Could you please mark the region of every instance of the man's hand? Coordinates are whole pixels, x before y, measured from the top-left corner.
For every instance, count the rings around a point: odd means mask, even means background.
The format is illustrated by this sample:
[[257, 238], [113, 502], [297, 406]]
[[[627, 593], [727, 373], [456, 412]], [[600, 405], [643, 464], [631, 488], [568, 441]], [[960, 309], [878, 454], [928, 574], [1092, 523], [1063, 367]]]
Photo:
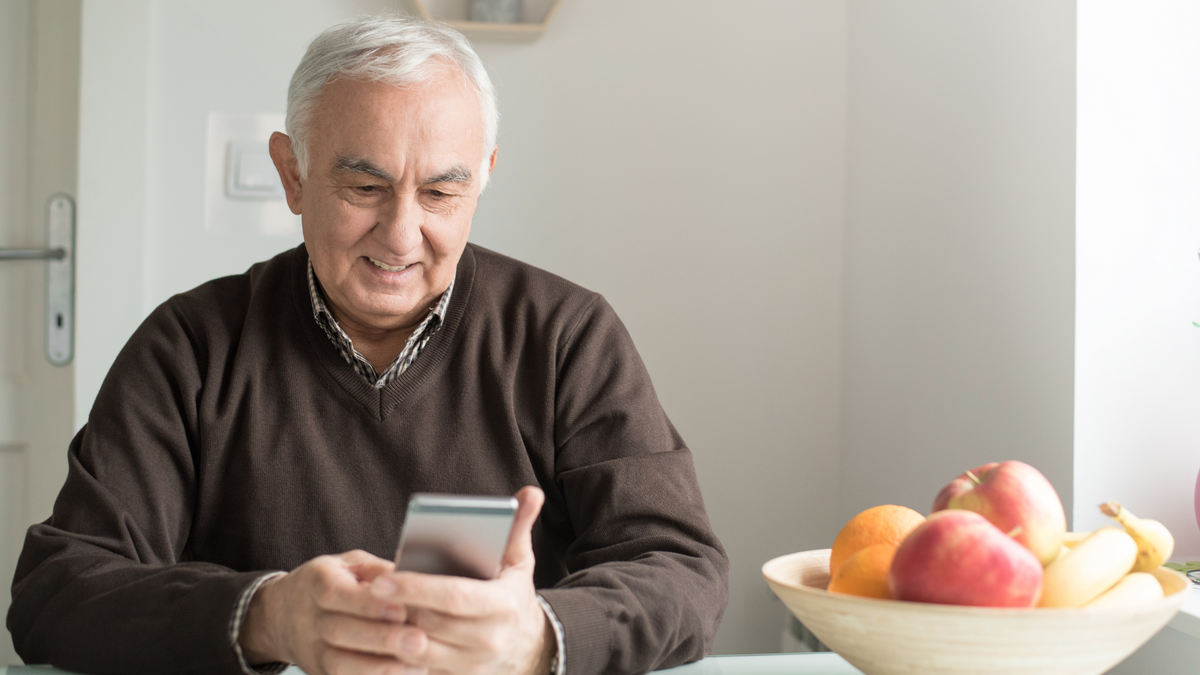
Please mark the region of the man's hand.
[[430, 673], [529, 675], [547, 674], [555, 646], [554, 634], [537, 599], [533, 583], [534, 558], [530, 532], [545, 499], [541, 489], [529, 486], [515, 494], [519, 505], [498, 578], [489, 582], [456, 577], [399, 572], [376, 575], [369, 588], [379, 601], [391, 606], [406, 606], [411, 633], [396, 654], [403, 663], [427, 668]]
[[285, 575], [267, 581], [254, 593], [238, 638], [247, 661], [256, 664], [280, 661], [294, 663], [311, 675], [336, 675], [340, 673], [385, 673], [403, 675], [434, 673], [541, 675], [548, 673], [555, 646], [554, 635], [536, 598], [532, 578], [534, 563], [530, 533], [545, 497], [537, 487], [525, 487], [516, 494], [519, 504], [498, 579], [489, 581], [394, 571], [394, 564], [362, 551], [315, 558]]
[[309, 561], [285, 575], [268, 580], [255, 593], [247, 610], [239, 635], [239, 644], [248, 663], [292, 662], [311, 675], [343, 673], [393, 673], [405, 675], [423, 675], [424, 668], [403, 666], [394, 656], [406, 637], [415, 631], [402, 625], [407, 615], [404, 607], [373, 595], [370, 591], [371, 580], [393, 571], [395, 565], [363, 551], [353, 551], [335, 556], [322, 556]]

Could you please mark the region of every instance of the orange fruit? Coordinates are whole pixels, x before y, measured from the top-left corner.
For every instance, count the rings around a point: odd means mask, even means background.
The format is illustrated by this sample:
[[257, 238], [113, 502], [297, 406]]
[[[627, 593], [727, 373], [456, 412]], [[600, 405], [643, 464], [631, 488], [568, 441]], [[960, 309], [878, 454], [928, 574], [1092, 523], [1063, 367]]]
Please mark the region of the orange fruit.
[[926, 520], [925, 516], [907, 507], [894, 505], [882, 505], [870, 508], [854, 516], [842, 529], [833, 543], [830, 559], [830, 569], [831, 577], [835, 575], [839, 567], [852, 555], [865, 547], [877, 544], [890, 544], [896, 547], [914, 529]]
[[890, 599], [887, 582], [888, 572], [898, 545], [886, 543], [871, 545], [861, 549], [852, 555], [840, 566], [828, 585], [827, 591], [883, 599]]

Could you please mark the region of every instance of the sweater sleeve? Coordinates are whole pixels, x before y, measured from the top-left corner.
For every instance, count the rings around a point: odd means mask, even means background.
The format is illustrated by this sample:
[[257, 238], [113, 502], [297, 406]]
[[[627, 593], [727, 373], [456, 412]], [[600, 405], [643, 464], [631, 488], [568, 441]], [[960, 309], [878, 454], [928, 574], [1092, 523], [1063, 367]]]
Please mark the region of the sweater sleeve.
[[241, 673], [238, 660], [230, 642], [230, 622], [239, 594], [262, 573], [238, 573], [222, 566], [189, 560], [187, 545], [195, 498], [197, 415], [203, 350], [174, 301], [166, 303], [144, 322], [117, 358], [98, 395], [87, 424], [72, 441], [68, 455], [68, 476], [49, 519], [30, 528], [17, 566], [7, 623], [17, 651], [27, 663], [49, 663], [63, 669], [94, 673]]
[[576, 326], [568, 332], [559, 351], [555, 409], [555, 479], [567, 509], [575, 537], [565, 556], [568, 575], [553, 588], [540, 591], [556, 612], [565, 629], [567, 675], [644, 672], [699, 659], [709, 651], [728, 598], [728, 560], [708, 521], [690, 452], [663, 412], [646, 370], [624, 327], [604, 299], [598, 297], [583, 313]]

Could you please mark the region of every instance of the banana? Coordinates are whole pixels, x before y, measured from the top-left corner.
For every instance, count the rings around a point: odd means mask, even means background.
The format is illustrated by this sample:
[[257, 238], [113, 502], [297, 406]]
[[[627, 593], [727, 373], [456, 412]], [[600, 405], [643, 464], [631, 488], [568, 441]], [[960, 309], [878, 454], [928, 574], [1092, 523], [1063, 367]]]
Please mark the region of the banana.
[[1113, 587], [1084, 606], [1090, 608], [1110, 608], [1132, 606], [1151, 603], [1164, 597], [1164, 592], [1160, 583], [1152, 574], [1145, 572], [1131, 572], [1124, 577]]
[[[1066, 545], [1060, 547], [1060, 553], [1056, 556], [1054, 560], [1056, 560], [1068, 554], [1070, 550]], [[1051, 563], [1055, 562], [1052, 559]]]
[[1064, 540], [1063, 545], [1068, 548], [1072, 548], [1092, 534], [1091, 532], [1066, 532], [1064, 535]]
[[1170, 557], [1174, 547], [1173, 537], [1164, 525], [1155, 520], [1139, 519], [1115, 501], [1100, 505], [1101, 512], [1116, 519], [1133, 538], [1138, 547], [1138, 556], [1132, 571], [1139, 572], [1149, 572], [1159, 567]]
[[1138, 554], [1138, 546], [1130, 535], [1118, 528], [1104, 527], [1094, 532], [1064, 555], [1059, 557], [1044, 570], [1043, 592], [1039, 607], [1081, 607], [1099, 596], [1112, 587], [1132, 569]]

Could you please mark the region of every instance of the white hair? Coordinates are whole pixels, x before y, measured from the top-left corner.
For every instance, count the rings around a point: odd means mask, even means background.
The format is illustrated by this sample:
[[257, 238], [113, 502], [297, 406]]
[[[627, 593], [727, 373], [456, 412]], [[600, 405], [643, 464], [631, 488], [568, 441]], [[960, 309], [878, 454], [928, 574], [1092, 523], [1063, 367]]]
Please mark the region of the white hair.
[[324, 87], [332, 81], [341, 78], [368, 80], [403, 87], [429, 82], [448, 65], [458, 67], [476, 91], [482, 110], [485, 143], [481, 185], [486, 185], [490, 158], [496, 139], [499, 114], [494, 89], [483, 63], [462, 34], [443, 23], [413, 17], [393, 16], [376, 16], [352, 19], [333, 25], [313, 40], [293, 75], [288, 89], [285, 128], [291, 140], [301, 176], [307, 178], [308, 160], [307, 134], [316, 103]]

